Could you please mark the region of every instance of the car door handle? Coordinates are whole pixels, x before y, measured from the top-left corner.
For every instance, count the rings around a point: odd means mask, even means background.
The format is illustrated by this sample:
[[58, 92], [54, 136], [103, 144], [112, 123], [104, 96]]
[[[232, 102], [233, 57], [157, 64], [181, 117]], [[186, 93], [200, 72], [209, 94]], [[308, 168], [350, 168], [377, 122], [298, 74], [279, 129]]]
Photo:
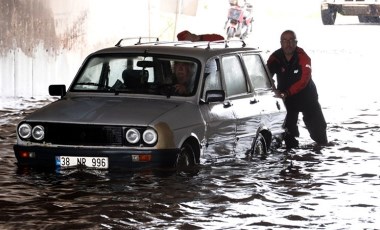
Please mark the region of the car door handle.
[[231, 105], [233, 104], [229, 101], [225, 101], [224, 103], [223, 101], [223, 107], [226, 108], [233, 106]]
[[259, 102], [260, 101], [255, 98], [250, 100], [250, 104], [255, 104]]
[[276, 105], [278, 110], [281, 110], [281, 107], [279, 102], [277, 101], [276, 100]]

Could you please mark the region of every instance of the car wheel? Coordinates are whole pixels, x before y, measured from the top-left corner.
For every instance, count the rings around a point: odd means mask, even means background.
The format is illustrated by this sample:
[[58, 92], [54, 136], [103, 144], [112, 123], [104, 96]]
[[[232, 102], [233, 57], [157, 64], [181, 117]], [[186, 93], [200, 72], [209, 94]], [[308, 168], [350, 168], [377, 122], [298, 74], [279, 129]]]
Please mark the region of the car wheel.
[[182, 146], [179, 153], [177, 157], [176, 166], [177, 170], [181, 171], [193, 168], [195, 165], [195, 152], [193, 147], [190, 143], [186, 142], [182, 145]]
[[321, 10], [321, 15], [322, 21], [324, 25], [334, 25], [336, 17], [337, 12], [335, 10], [329, 9], [325, 9]]
[[267, 148], [265, 139], [263, 135], [262, 134], [258, 134], [253, 144], [251, 151], [252, 155], [254, 155], [258, 156], [262, 158], [265, 158], [267, 155]]

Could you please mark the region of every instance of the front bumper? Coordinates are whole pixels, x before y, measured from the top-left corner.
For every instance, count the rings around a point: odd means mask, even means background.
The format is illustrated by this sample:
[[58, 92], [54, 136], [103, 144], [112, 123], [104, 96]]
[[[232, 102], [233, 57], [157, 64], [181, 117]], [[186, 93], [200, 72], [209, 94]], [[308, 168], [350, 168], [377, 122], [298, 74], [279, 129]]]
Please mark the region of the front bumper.
[[[105, 148], [75, 147], [63, 147], [29, 146], [23, 146], [15, 144], [14, 147], [14, 152], [18, 162], [18, 166], [28, 166], [33, 167], [55, 169], [59, 168], [56, 161], [57, 157], [63, 156], [84, 157], [108, 157], [108, 170], [128, 170], [152, 168], [174, 168], [177, 156], [180, 150], [178, 149], [143, 150], [122, 148]], [[136, 160], [142, 155], [147, 156], [141, 161]]]

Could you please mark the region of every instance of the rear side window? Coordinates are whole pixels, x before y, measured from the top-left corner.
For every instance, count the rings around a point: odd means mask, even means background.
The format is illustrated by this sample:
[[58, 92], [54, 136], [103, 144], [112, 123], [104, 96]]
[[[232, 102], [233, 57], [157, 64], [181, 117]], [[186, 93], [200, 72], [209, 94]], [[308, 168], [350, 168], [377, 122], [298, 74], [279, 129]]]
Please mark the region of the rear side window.
[[245, 94], [247, 93], [248, 89], [247, 83], [244, 74], [241, 63], [238, 56], [226, 56], [228, 57], [223, 57], [222, 61], [223, 69], [223, 74], [225, 79], [226, 87], [226, 94], [228, 97], [236, 95]]
[[255, 89], [266, 89], [271, 88], [271, 84], [266, 72], [265, 69], [264, 65], [259, 55], [255, 54], [248, 54], [250, 55], [245, 55], [244, 54], [243, 59], [245, 63], [249, 77], [254, 88]]
[[218, 60], [216, 59], [211, 59], [207, 61], [205, 69], [204, 82], [204, 87], [203, 91], [202, 98], [205, 98], [205, 95], [208, 90], [222, 90], [222, 83], [220, 77], [220, 73], [218, 65]]

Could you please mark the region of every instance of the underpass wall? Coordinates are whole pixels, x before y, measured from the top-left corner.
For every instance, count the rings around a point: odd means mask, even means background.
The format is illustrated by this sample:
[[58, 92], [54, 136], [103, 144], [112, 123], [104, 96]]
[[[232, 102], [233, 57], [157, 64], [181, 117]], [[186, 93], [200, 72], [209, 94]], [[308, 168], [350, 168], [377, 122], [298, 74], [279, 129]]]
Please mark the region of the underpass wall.
[[[218, 33], [225, 36], [224, 26], [229, 6], [229, 0], [90, 0], [0, 0], [0, 71], [0, 97], [25, 97], [48, 96], [47, 88], [51, 84], [64, 84], [68, 87], [85, 57], [91, 52], [101, 48], [115, 45], [119, 39], [127, 37], [137, 37], [141, 36], [158, 37], [162, 40], [169, 41], [176, 41], [176, 33], [186, 29], [196, 33]], [[271, 50], [278, 46], [278, 39], [280, 32], [284, 29], [295, 29], [302, 39], [303, 31], [296, 26], [301, 22], [310, 20], [310, 26], [321, 25], [319, 11], [320, 0], [290, 0], [286, 1], [278, 0], [252, 0], [254, 21], [252, 33], [246, 41], [249, 45]]]
[[[206, 18], [200, 14], [210, 13], [210, 9], [214, 9], [224, 16], [226, 11], [220, 13], [220, 8], [213, 6], [220, 6], [220, 0], [141, 0], [137, 1], [129, 0], [32, 0], [1, 0], [0, 5], [1, 12], [0, 17], [0, 96], [3, 101], [7, 97], [31, 97], [48, 96], [48, 86], [52, 84], [64, 84], [68, 87], [84, 59], [88, 54], [101, 48], [113, 46], [122, 38], [143, 36], [148, 37], [158, 37], [162, 40], [176, 40], [176, 34], [178, 30], [189, 29], [195, 32], [219, 32], [211, 23], [220, 23], [217, 28], [222, 28], [224, 22], [214, 17], [212, 21], [206, 21], [199, 27], [194, 26], [194, 21], [196, 17]], [[166, 7], [170, 3], [171, 7]], [[206, 27], [210, 30], [202, 29]]]
[[66, 1], [54, 0], [2, 0], [0, 6], [1, 13], [0, 16], [0, 96], [5, 97], [23, 97], [44, 96], [48, 94], [47, 89], [49, 84], [59, 83], [68, 84], [75, 73], [75, 68], [71, 67], [74, 66], [78, 67], [77, 61], [81, 59], [81, 54], [86, 51], [86, 46], [81, 46], [86, 39], [86, 22], [88, 14], [87, 1], [76, 1], [70, 0]]

